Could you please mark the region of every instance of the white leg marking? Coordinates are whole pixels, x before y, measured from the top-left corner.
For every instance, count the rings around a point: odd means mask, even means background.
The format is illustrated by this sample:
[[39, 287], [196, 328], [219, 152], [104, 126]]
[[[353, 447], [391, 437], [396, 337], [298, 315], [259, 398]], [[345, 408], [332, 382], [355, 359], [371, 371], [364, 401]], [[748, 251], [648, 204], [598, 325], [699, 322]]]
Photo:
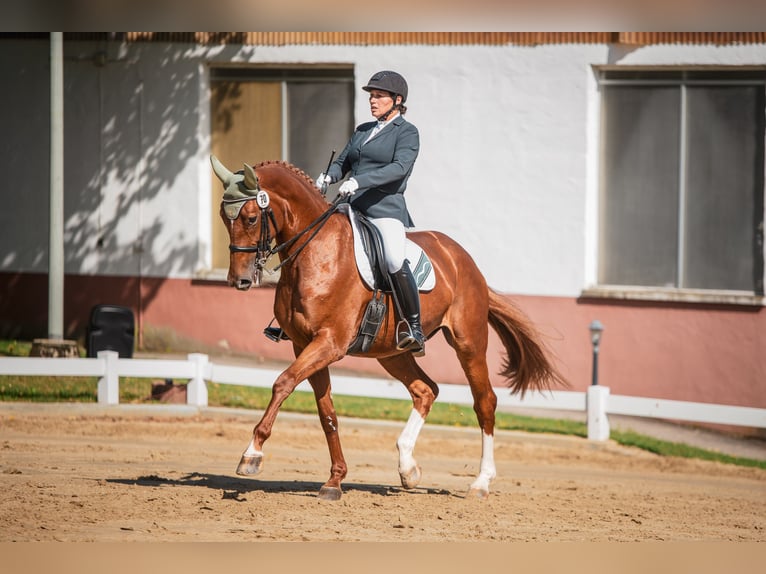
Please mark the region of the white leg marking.
[[397, 446], [399, 453], [399, 473], [408, 472], [417, 466], [413, 453], [417, 439], [425, 421], [418, 411], [413, 409], [403, 431], [397, 439]]
[[494, 461], [494, 436], [485, 434], [482, 430], [482, 452], [479, 475], [471, 485], [471, 490], [479, 490], [485, 492], [489, 492], [489, 484], [496, 476], [496, 469]]
[[243, 456], [253, 457], [254, 456], [263, 456], [263, 452], [256, 449], [255, 450], [254, 443], [254, 439], [252, 439], [249, 444], [247, 448], [243, 454]]

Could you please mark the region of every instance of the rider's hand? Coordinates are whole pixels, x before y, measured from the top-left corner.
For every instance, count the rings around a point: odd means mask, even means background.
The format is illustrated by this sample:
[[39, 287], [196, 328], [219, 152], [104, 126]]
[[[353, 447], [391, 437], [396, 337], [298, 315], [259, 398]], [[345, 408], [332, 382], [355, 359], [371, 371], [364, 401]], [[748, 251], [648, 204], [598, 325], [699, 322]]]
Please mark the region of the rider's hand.
[[338, 191], [340, 196], [345, 197], [351, 197], [359, 187], [358, 182], [354, 178], [350, 178], [341, 185]]
[[324, 190], [331, 182], [330, 176], [322, 172], [318, 178], [317, 178], [315, 183], [317, 188]]

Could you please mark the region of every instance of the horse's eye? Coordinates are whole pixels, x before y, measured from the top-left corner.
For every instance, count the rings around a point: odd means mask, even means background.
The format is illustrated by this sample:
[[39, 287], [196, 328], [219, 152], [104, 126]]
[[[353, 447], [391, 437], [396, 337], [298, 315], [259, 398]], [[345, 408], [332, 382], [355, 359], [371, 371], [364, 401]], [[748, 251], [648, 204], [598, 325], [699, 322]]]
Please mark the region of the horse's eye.
[[252, 226], [256, 223], [258, 218], [257, 215], [253, 215], [248, 217], [248, 225]]

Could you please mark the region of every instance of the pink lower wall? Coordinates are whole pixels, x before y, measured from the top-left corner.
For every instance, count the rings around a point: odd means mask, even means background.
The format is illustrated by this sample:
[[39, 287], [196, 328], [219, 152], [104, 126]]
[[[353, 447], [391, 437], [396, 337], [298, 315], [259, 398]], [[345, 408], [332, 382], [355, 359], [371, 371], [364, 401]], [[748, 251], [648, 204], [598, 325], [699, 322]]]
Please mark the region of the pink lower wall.
[[[512, 296], [513, 300], [527, 313], [547, 339], [563, 374], [572, 382], [572, 390], [584, 391], [591, 382], [592, 349], [587, 326], [596, 318], [605, 325], [599, 363], [599, 381], [615, 394], [766, 408], [766, 311], [761, 307], [690, 305], [556, 297]], [[185, 280], [121, 277], [67, 276], [65, 282], [65, 336], [84, 341], [90, 309], [96, 304], [105, 303], [129, 306], [136, 312], [139, 343], [143, 332], [160, 329], [174, 334], [205, 351], [216, 348], [251, 354], [259, 359], [285, 361], [293, 357], [290, 343], [272, 343], [260, 333], [272, 317], [273, 288], [261, 288], [242, 293], [219, 283]], [[0, 336], [26, 338], [47, 336], [47, 275], [0, 273]], [[455, 356], [440, 333], [427, 344], [427, 355], [418, 361], [437, 382], [462, 383], [466, 382]], [[377, 375], [385, 374], [377, 362], [348, 356], [337, 366]], [[493, 333], [488, 356], [491, 373], [499, 371], [501, 363], [500, 346]], [[501, 377], [495, 377], [495, 384], [502, 385]]]

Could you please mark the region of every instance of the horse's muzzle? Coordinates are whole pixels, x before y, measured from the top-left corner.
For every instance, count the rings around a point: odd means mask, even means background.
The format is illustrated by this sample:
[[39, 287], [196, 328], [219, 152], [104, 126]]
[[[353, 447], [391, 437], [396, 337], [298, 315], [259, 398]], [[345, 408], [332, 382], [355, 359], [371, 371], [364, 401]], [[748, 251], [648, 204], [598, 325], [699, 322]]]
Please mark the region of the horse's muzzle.
[[229, 285], [236, 288], [238, 290], [242, 291], [246, 291], [250, 289], [253, 285], [253, 280], [250, 278], [244, 277], [240, 277], [236, 279], [229, 280]]

